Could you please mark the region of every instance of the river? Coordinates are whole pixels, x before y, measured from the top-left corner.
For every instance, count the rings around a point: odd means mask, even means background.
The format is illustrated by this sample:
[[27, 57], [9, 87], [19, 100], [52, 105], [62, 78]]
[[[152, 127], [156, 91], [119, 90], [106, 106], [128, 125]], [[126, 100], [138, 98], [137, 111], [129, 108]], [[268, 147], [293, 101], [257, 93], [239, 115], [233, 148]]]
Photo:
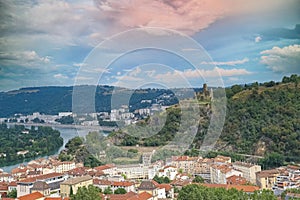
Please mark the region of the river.
[[[77, 136], [83, 137], [87, 135], [89, 132], [94, 131], [99, 131], [91, 128], [78, 128], [80, 129], [72, 128], [67, 128], [57, 127], [53, 126], [52, 128], [57, 130], [60, 131], [62, 137], [64, 142], [63, 146], [61, 147], [60, 148], [57, 152], [50, 156], [57, 155], [58, 155], [61, 150], [64, 149], [65, 144], [71, 139]], [[9, 172], [10, 173], [12, 169], [18, 167], [21, 163], [20, 163], [12, 165], [3, 167], [0, 168], [5, 172]], [[26, 164], [29, 162], [22, 162], [24, 163], [22, 164]], [[49, 156], [43, 156], [46, 158]], [[26, 128], [31, 128], [27, 126]]]

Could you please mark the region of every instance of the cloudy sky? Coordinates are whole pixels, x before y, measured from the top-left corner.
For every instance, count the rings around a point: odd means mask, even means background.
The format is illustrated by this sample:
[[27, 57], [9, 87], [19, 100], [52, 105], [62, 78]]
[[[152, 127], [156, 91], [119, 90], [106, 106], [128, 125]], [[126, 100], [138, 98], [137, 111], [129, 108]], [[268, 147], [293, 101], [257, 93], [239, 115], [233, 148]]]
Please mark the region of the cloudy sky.
[[[204, 82], [214, 85], [217, 76], [225, 86], [248, 83], [256, 81], [262, 82], [272, 80], [280, 80], [285, 75], [300, 74], [300, 1], [294, 0], [156, 0], [0, 0], [0, 32], [0, 91], [4, 91], [31, 86], [87, 84], [95, 84], [95, 79], [101, 84], [125, 86], [134, 88], [155, 85], [169, 87], [175, 87], [198, 86]], [[199, 47], [195, 49], [195, 41]]]

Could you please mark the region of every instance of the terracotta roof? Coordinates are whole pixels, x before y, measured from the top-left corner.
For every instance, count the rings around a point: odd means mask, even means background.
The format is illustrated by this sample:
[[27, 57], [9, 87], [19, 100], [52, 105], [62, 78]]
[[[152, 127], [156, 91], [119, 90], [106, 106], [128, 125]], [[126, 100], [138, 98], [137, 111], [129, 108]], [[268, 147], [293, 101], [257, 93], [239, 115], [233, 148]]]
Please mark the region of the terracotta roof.
[[174, 161], [194, 161], [201, 158], [198, 157], [194, 157], [184, 156], [180, 156]]
[[257, 172], [256, 171], [256, 176], [258, 176], [262, 178], [263, 177], [273, 177], [278, 175], [279, 173], [279, 171], [275, 169], [271, 169], [273, 170], [265, 170]]
[[234, 188], [240, 191], [249, 192], [253, 192], [260, 189], [258, 188], [260, 187], [254, 186], [242, 185], [238, 185], [222, 184], [201, 184], [204, 186], [211, 188], [221, 188], [230, 189]]
[[67, 172], [69, 175], [78, 176], [86, 175], [88, 172], [88, 168], [84, 167], [77, 167], [79, 168], [75, 168], [71, 170], [70, 170]]
[[215, 169], [217, 169], [223, 173], [225, 173], [225, 174], [233, 170], [232, 167], [224, 164], [225, 165], [212, 165], [211, 167]]
[[17, 186], [17, 182], [13, 181], [14, 182], [10, 182], [8, 185], [8, 186], [12, 186], [16, 187]]
[[23, 173], [27, 173], [25, 172], [29, 169], [25, 168], [14, 168], [13, 170], [12, 168], [11, 174]]
[[126, 200], [147, 200], [151, 198], [152, 196], [152, 195], [146, 192], [143, 192], [139, 194], [132, 197]]
[[111, 165], [104, 165], [100, 166], [93, 168], [98, 171], [100, 171], [113, 168], [113, 166]]
[[172, 188], [173, 187], [169, 184], [159, 184], [158, 187], [161, 188], [165, 188], [165, 191], [170, 191]]
[[25, 183], [29, 183], [34, 182], [38, 180], [43, 180], [56, 177], [63, 176], [63, 174], [59, 173], [48, 173], [50, 174], [40, 175], [35, 177], [23, 179], [18, 182]]
[[177, 168], [174, 166], [166, 166], [162, 169], [173, 168]]
[[4, 185], [0, 185], [0, 191], [7, 191], [8, 190], [8, 186], [5, 184], [6, 185], [2, 184]]
[[70, 185], [76, 184], [82, 182], [92, 180], [92, 177], [88, 175], [80, 177], [78, 177], [69, 179], [61, 183], [61, 184]]
[[109, 200], [126, 200], [136, 195], [137, 195], [137, 194], [131, 191], [132, 192], [129, 192], [125, 194], [111, 194], [105, 196], [108, 197]]
[[239, 185], [243, 185], [247, 183], [247, 180], [243, 177], [234, 175], [232, 176], [231, 176], [227, 178], [226, 179], [227, 184]]
[[44, 197], [44, 195], [39, 192], [35, 192], [33, 193], [19, 197], [18, 196], [18, 200], [34, 200], [38, 199], [42, 197]]

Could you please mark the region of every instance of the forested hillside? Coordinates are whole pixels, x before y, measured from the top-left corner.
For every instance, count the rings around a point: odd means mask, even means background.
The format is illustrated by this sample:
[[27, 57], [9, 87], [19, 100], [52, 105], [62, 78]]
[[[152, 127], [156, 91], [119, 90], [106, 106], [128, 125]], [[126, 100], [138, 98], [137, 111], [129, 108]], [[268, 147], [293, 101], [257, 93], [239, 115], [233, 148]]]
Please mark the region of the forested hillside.
[[238, 152], [245, 153], [250, 153], [258, 155], [263, 155], [267, 152], [276, 152], [284, 156], [286, 160], [300, 160], [300, 87], [300, 77], [296, 75], [289, 77], [284, 77], [281, 83], [270, 82], [262, 84], [255, 83], [249, 86], [232, 86], [226, 94], [230, 94], [228, 100], [226, 120], [221, 139], [226, 145], [228, 149], [232, 148]]
[[[235, 85], [226, 89], [227, 99], [227, 107], [225, 123], [220, 137], [215, 147], [219, 151], [266, 156], [266, 167], [279, 165], [286, 161], [300, 161], [300, 77], [295, 74], [290, 77], [284, 77], [282, 81], [277, 83], [273, 81], [260, 84], [256, 83], [245, 85]], [[145, 146], [156, 146], [165, 145], [168, 141], [172, 140], [178, 131], [181, 114], [180, 107], [172, 107], [167, 110], [167, 119], [163, 128], [154, 136], [143, 138], [134, 137], [135, 132], [138, 128], [132, 129], [129, 127], [118, 132], [110, 134], [117, 145], [123, 145], [132, 146], [137, 144]], [[199, 117], [199, 129], [191, 148], [198, 149], [200, 147], [209, 127], [209, 107], [203, 105], [200, 109], [202, 118]], [[148, 124], [147, 120], [139, 125]], [[155, 120], [155, 116], [151, 121]]]
[[[54, 115], [60, 112], [72, 111], [72, 101], [73, 87], [35, 87], [33, 88], [23, 88], [19, 90], [4, 92], [0, 92], [0, 117], [10, 117], [17, 113], [26, 114], [32, 114], [33, 112], [37, 112]], [[160, 100], [163, 105], [172, 105], [179, 102], [171, 90], [163, 89], [144, 89], [132, 90], [124, 88], [117, 88], [110, 86], [77, 86], [84, 91], [95, 91], [95, 103], [97, 112], [106, 111], [110, 111], [111, 109], [112, 94], [114, 94], [117, 101], [120, 105], [115, 104], [112, 106], [119, 106], [125, 103], [128, 103], [126, 98], [131, 97], [129, 102], [131, 111], [141, 108], [145, 108], [152, 105], [148, 102], [142, 102], [142, 100], [152, 100], [153, 104]], [[169, 96], [169, 98], [164, 98], [164, 95]]]

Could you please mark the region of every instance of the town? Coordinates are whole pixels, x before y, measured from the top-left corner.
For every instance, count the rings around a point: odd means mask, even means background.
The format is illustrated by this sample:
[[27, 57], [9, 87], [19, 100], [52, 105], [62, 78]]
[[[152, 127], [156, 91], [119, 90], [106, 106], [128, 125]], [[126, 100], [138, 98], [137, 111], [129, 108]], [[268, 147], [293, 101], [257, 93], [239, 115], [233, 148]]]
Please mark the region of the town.
[[[290, 165], [268, 170], [262, 170], [261, 166], [256, 164], [238, 161], [232, 162], [232, 158], [219, 155], [214, 158], [210, 158], [183, 156], [174, 156], [151, 163], [151, 157], [153, 153], [144, 153], [141, 162], [143, 163], [124, 165], [106, 164], [92, 168], [84, 167], [82, 163], [76, 163], [72, 161], [60, 162], [57, 157], [41, 158], [31, 161], [26, 165], [21, 165], [13, 170], [9, 173], [0, 171], [0, 199], [7, 200], [55, 200], [66, 200], [77, 193], [81, 187], [88, 187], [91, 185], [98, 188], [102, 191], [99, 195], [104, 199], [117, 200], [125, 200], [138, 199], [142, 200], [177, 199], [178, 191], [183, 187], [192, 184], [200, 184], [209, 188], [217, 188], [234, 189], [250, 194], [256, 191], [269, 190], [273, 191], [275, 195], [280, 196], [283, 192], [300, 188], [300, 165]], [[286, 198], [293, 197], [299, 198], [300, 195], [290, 192], [286, 192]], [[14, 192], [17, 194], [17, 198], [6, 198], [7, 195]]]

